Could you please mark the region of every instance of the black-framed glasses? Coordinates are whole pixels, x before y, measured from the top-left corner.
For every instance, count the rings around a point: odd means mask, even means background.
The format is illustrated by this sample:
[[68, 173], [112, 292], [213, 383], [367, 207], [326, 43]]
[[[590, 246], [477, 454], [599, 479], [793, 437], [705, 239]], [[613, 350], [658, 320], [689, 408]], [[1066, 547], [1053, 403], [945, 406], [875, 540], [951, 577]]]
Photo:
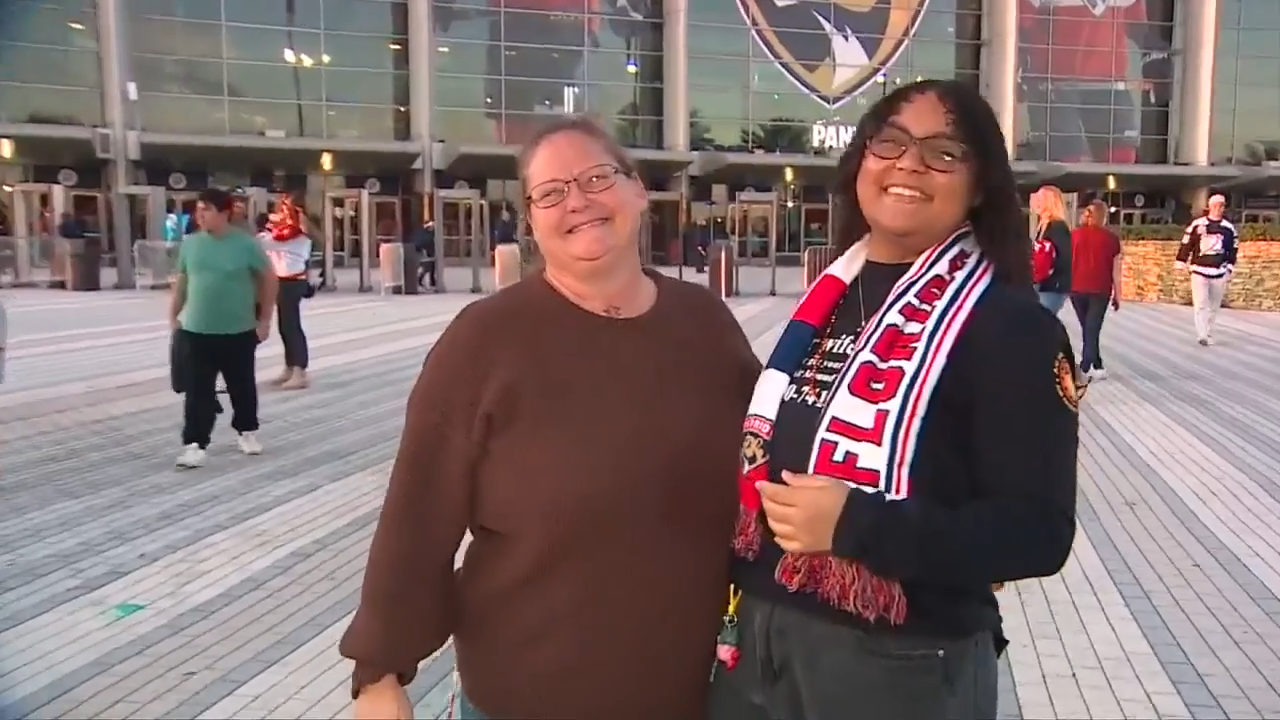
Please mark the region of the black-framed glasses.
[[962, 168], [967, 161], [969, 153], [964, 144], [952, 138], [941, 136], [918, 138], [903, 130], [893, 127], [886, 127], [869, 140], [866, 151], [878, 158], [891, 161], [901, 159], [912, 146], [916, 147], [920, 154], [923, 164], [931, 170], [941, 173], [952, 173]]
[[533, 186], [526, 197], [527, 202], [533, 207], [543, 209], [554, 207], [567, 199], [571, 185], [576, 184], [584, 194], [597, 194], [608, 190], [616, 185], [620, 176], [625, 177], [631, 175], [625, 170], [613, 164], [601, 164], [584, 170], [567, 180], [549, 180]]

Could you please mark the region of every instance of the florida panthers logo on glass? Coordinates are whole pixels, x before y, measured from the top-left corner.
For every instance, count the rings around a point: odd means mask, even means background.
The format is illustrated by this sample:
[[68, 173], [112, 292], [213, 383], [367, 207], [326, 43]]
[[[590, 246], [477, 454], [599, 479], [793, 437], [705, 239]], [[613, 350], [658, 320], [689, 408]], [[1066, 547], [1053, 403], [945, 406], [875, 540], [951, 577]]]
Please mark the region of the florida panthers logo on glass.
[[902, 52], [924, 14], [929, 0], [737, 0], [739, 8], [759, 43], [793, 81], [814, 98], [832, 108], [841, 105], [866, 87]]

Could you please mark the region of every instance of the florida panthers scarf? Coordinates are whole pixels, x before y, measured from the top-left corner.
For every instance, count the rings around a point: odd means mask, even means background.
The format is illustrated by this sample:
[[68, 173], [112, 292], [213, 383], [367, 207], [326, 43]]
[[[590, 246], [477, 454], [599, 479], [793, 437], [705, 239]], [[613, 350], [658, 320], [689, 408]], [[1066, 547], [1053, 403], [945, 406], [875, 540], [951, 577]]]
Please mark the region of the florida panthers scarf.
[[[992, 280], [992, 265], [982, 254], [967, 226], [921, 256], [895, 285], [881, 308], [867, 321], [826, 399], [811, 450], [808, 472], [845, 481], [854, 491], [883, 494], [888, 500], [904, 500], [910, 495], [910, 471], [923, 415], [952, 348], [975, 305]], [[837, 259], [808, 290], [782, 333], [756, 385], [745, 422], [739, 490], [740, 507], [733, 545], [738, 556], [753, 560], [758, 553], [762, 534], [761, 499], [755, 483], [769, 480], [770, 445], [777, 413], [790, 383], [866, 261], [865, 245], [859, 242]], [[812, 592], [829, 605], [873, 621], [883, 619], [897, 625], [905, 620], [907, 602], [896, 580], [877, 577], [856, 562], [831, 556], [786, 553], [776, 570], [775, 579], [792, 592]]]

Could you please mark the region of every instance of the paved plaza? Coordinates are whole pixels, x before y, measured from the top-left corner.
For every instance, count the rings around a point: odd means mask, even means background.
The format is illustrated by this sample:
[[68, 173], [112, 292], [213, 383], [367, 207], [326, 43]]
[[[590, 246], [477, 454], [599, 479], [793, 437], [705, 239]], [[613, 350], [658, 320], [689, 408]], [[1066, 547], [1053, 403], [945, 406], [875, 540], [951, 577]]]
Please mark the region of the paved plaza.
[[[140, 291], [75, 294], [38, 290], [0, 290], [10, 315], [9, 376], [0, 393], [0, 718], [328, 718], [349, 716], [349, 666], [335, 646], [355, 607], [365, 556], [400, 430], [405, 397], [428, 349], [455, 314], [477, 296], [459, 293], [418, 297], [327, 293], [305, 305], [313, 352], [313, 388], [301, 393], [263, 392], [262, 457], [240, 457], [223, 416], [205, 469], [176, 473], [180, 400], [169, 391], [164, 293]], [[1280, 382], [1280, 315], [1225, 311], [1216, 348], [1195, 345], [1189, 308], [1132, 304], [1107, 319], [1105, 354], [1112, 378], [1091, 387], [1081, 418], [1079, 529], [1069, 566], [1058, 577], [1015, 583], [1000, 595], [1011, 647], [1001, 663], [1001, 715], [1010, 718], [1280, 718]], [[795, 299], [762, 295], [734, 298], [729, 303], [759, 352], [770, 349]], [[447, 710], [453, 657], [447, 648], [427, 665], [410, 690], [420, 718], [437, 718]], [[260, 375], [275, 374], [283, 351], [275, 337], [259, 351]], [[795, 269], [784, 272], [783, 291], [800, 286]]]

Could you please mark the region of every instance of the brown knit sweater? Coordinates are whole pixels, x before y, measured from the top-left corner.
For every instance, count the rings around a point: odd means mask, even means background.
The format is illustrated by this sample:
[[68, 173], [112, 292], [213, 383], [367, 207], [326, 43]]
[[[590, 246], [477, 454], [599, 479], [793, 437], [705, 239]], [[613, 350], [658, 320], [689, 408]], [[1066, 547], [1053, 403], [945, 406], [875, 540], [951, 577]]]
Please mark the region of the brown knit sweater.
[[[703, 288], [654, 275], [659, 290], [655, 307], [638, 318], [617, 320], [583, 311], [537, 276], [468, 306], [439, 338], [410, 396], [404, 432], [369, 558], [359, 610], [341, 642], [341, 653], [356, 661], [355, 690], [390, 673], [411, 681], [418, 665], [453, 636], [465, 694], [482, 712], [496, 718], [551, 718], [571, 720], [697, 720], [701, 717], [727, 585], [728, 545], [736, 510], [735, 484], [741, 424], [760, 365], [729, 309]], [[462, 569], [454, 573], [454, 554], [468, 528], [473, 536]]]

